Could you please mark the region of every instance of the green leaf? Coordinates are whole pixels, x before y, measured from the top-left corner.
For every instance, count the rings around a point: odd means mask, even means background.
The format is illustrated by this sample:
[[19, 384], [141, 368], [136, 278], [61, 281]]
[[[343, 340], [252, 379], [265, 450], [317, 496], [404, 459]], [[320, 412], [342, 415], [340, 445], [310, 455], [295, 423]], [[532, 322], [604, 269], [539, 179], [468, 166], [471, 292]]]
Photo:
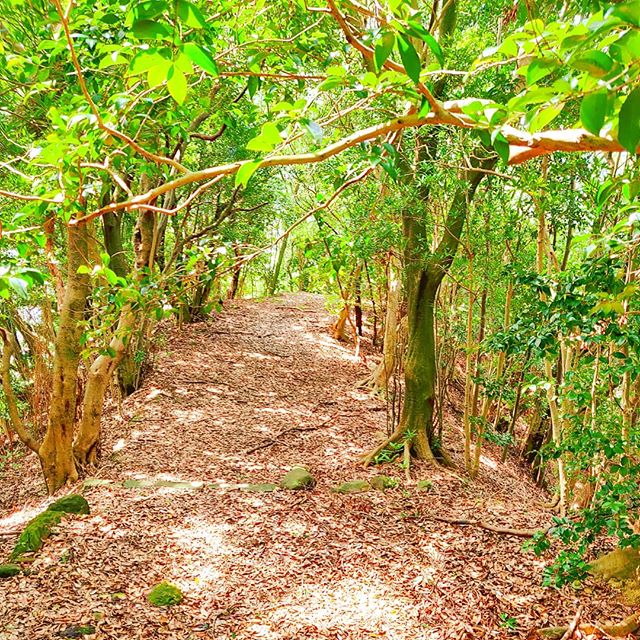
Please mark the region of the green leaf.
[[129, 67], [129, 73], [132, 75], [136, 75], [144, 73], [150, 69], [161, 64], [166, 64], [167, 60], [155, 49], [148, 49], [150, 50], [140, 52], [132, 58]]
[[176, 66], [172, 64], [167, 75], [167, 86], [170, 94], [178, 104], [183, 104], [187, 94], [188, 85], [185, 74]]
[[262, 161], [258, 160], [256, 161], [249, 161], [244, 163], [240, 168], [236, 174], [235, 179], [235, 186], [241, 186], [246, 187], [249, 180], [254, 173], [260, 165]]
[[164, 62], [157, 66], [153, 67], [148, 70], [147, 76], [147, 80], [150, 87], [154, 88], [160, 85], [167, 79], [167, 75], [170, 67]]
[[640, 141], [640, 86], [629, 94], [620, 109], [619, 116], [618, 139], [621, 145], [631, 153], [635, 154]]
[[114, 66], [128, 63], [128, 59], [119, 52], [118, 51], [114, 51], [107, 55], [102, 58], [99, 64], [99, 68], [102, 69]]
[[176, 7], [177, 5], [177, 13], [180, 20], [190, 27], [197, 28], [205, 28], [207, 25], [205, 18], [199, 9], [194, 5], [186, 0], [177, 0]]
[[551, 59], [535, 59], [528, 65], [526, 78], [528, 86], [533, 85], [543, 78], [547, 76], [557, 69], [558, 65], [556, 61]]
[[392, 51], [395, 43], [395, 34], [392, 32], [385, 32], [377, 41], [374, 48], [374, 65], [377, 72], [379, 73]]
[[330, 76], [319, 85], [319, 90], [326, 91], [332, 89], [336, 87], [345, 85], [345, 79], [341, 77], [335, 76]]
[[218, 68], [212, 56], [200, 45], [193, 43], [186, 43], [182, 48], [185, 55], [196, 65], [208, 73], [213, 76], [218, 76], [219, 73]]
[[136, 17], [141, 20], [144, 19], [151, 19], [160, 15], [169, 8], [168, 3], [164, 0], [144, 0], [133, 5]]
[[498, 132], [492, 136], [492, 144], [494, 149], [504, 164], [507, 165], [509, 161], [510, 150], [508, 141], [502, 133]]
[[83, 264], [79, 266], [77, 270], [77, 274], [92, 274], [92, 269], [87, 265]]
[[171, 37], [171, 30], [166, 25], [150, 20], [140, 20], [133, 23], [132, 27], [133, 33], [138, 39], [163, 39]]
[[560, 114], [564, 107], [564, 103], [553, 105], [535, 113], [534, 117], [530, 121], [529, 127], [532, 132], [536, 132], [543, 129]]
[[268, 152], [281, 143], [282, 141], [279, 130], [275, 124], [269, 122], [262, 125], [261, 132], [259, 135], [249, 141], [246, 146], [247, 150], [255, 151]]
[[570, 60], [570, 65], [579, 70], [588, 72], [591, 75], [599, 78], [607, 75], [613, 67], [614, 63], [612, 59], [606, 54], [600, 51], [594, 50], [584, 53]]
[[580, 118], [586, 130], [595, 135], [599, 135], [604, 124], [607, 105], [607, 92], [598, 92], [586, 95], [583, 99], [580, 108]]
[[423, 27], [423, 25], [415, 21], [411, 20], [407, 22], [409, 29], [414, 35], [427, 44], [429, 48], [434, 55], [441, 66], [444, 66], [444, 55], [441, 46], [429, 31]]
[[640, 27], [640, 0], [631, 0], [617, 5], [610, 14], [638, 27]]
[[417, 85], [420, 81], [420, 76], [421, 66], [419, 57], [415, 49], [409, 40], [400, 34], [397, 35], [397, 43], [398, 49], [404, 67], [410, 79]]

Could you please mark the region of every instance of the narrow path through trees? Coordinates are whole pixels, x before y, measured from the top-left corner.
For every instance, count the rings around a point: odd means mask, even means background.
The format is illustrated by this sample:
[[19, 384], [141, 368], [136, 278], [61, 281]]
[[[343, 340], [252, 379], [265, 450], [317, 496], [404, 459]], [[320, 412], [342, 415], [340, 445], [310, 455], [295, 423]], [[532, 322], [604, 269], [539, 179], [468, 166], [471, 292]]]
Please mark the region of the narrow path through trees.
[[[371, 478], [381, 470], [359, 468], [355, 462], [385, 425], [385, 404], [356, 388], [366, 371], [350, 349], [329, 337], [330, 320], [321, 297], [301, 293], [261, 302], [237, 301], [216, 319], [169, 332], [161, 340], [154, 369], [142, 388], [107, 416], [99, 478], [112, 483], [84, 488], [93, 513], [62, 522], [35, 560], [30, 574], [0, 581], [0, 639], [50, 639], [70, 625], [94, 624], [99, 638], [371, 639], [514, 638], [507, 626], [517, 625], [516, 636], [523, 637], [534, 627], [569, 624], [581, 598], [584, 619], [621, 620], [629, 611], [592, 584], [589, 597], [566, 586], [561, 592], [540, 588], [542, 561], [521, 548], [522, 540], [475, 527], [459, 527], [427, 516], [488, 521], [497, 526], [529, 528], [549, 526], [549, 515], [534, 504], [543, 497], [515, 467], [499, 463], [501, 451], [489, 444], [483, 455], [479, 480], [471, 485], [449, 471], [415, 463], [410, 484], [399, 466], [388, 465], [381, 471], [398, 479], [398, 488], [341, 496], [331, 489], [346, 480]], [[1, 469], [0, 486], [14, 488], [0, 495], [0, 553], [4, 555], [15, 541], [11, 532], [45, 504], [33, 459], [25, 458], [21, 470]], [[318, 482], [311, 491], [255, 493], [236, 488], [239, 483], [275, 483], [295, 464], [307, 465]], [[183, 603], [166, 611], [151, 607], [145, 599], [150, 587], [164, 579], [178, 585], [186, 595]], [[460, 429], [459, 418], [451, 409], [449, 428]], [[197, 483], [184, 490], [170, 484], [179, 480]], [[430, 479], [430, 489], [418, 491], [417, 480]], [[462, 465], [462, 451], [451, 450], [454, 460]]]

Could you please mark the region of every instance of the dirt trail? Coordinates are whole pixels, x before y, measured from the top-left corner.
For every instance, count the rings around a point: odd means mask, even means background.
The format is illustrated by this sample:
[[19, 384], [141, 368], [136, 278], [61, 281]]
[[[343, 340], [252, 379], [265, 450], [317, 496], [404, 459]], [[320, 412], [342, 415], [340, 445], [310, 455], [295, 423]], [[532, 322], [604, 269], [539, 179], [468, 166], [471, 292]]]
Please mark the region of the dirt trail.
[[[99, 478], [122, 481], [134, 479], [202, 481], [203, 489], [178, 491], [167, 488], [126, 488], [117, 485], [86, 488], [93, 514], [64, 521], [36, 559], [30, 575], [0, 582], [0, 640], [53, 638], [70, 625], [92, 624], [99, 639], [175, 638], [298, 639], [422, 639], [524, 637], [532, 627], [569, 621], [580, 602], [589, 618], [623, 617], [627, 611], [591, 585], [590, 595], [568, 588], [560, 592], [540, 588], [542, 561], [521, 549], [521, 540], [471, 527], [457, 527], [428, 520], [428, 514], [475, 517], [514, 527], [546, 526], [550, 517], [534, 505], [542, 496], [512, 467], [499, 464], [499, 452], [488, 449], [478, 482], [471, 484], [452, 474], [417, 465], [410, 484], [397, 464], [383, 470], [401, 481], [394, 490], [342, 496], [330, 490], [342, 481], [373, 476], [380, 471], [358, 469], [354, 461], [385, 428], [385, 405], [353, 388], [367, 370], [353, 358], [352, 349], [328, 337], [329, 319], [319, 296], [291, 295], [264, 302], [237, 302], [215, 320], [171, 332], [163, 339], [154, 369], [144, 386], [107, 419]], [[28, 457], [20, 470], [7, 466], [0, 474], [0, 533], [12, 529], [45, 505], [33, 460]], [[224, 488], [228, 484], [277, 481], [287, 469], [298, 463], [308, 465], [318, 482], [313, 491], [256, 493]], [[144, 598], [152, 585], [164, 579], [176, 583], [186, 594], [185, 603], [168, 611], [151, 607]], [[432, 490], [417, 492], [414, 481], [430, 478]], [[271, 446], [246, 452], [294, 426]], [[0, 553], [6, 554], [13, 540], [0, 537]]]

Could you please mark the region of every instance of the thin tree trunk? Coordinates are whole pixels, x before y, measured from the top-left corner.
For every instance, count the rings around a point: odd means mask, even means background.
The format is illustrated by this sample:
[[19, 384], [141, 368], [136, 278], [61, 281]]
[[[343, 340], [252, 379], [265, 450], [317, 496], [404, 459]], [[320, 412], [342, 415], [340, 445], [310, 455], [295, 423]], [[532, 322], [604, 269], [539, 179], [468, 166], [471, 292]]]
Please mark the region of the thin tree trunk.
[[67, 278], [61, 310], [58, 330], [54, 346], [54, 359], [52, 375], [52, 389], [48, 428], [38, 453], [49, 493], [53, 493], [68, 481], [75, 481], [78, 477], [72, 447], [76, 412], [78, 369], [81, 347], [82, 323], [86, 303], [90, 289], [89, 275], [77, 271], [82, 266], [88, 266], [87, 261], [89, 250], [89, 231], [85, 222], [67, 227], [68, 240], [67, 257]]

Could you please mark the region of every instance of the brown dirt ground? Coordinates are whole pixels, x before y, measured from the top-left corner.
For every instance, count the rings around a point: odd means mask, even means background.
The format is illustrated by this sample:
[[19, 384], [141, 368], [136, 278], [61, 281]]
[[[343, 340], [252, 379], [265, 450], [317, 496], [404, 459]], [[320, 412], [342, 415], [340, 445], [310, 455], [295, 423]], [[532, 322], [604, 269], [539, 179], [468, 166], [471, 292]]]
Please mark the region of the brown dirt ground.
[[[119, 481], [134, 478], [204, 481], [202, 490], [179, 491], [163, 488], [92, 487], [85, 490], [93, 513], [64, 520], [34, 561], [30, 574], [0, 582], [0, 640], [51, 639], [71, 625], [92, 624], [99, 639], [357, 639], [428, 640], [525, 637], [534, 627], [568, 623], [581, 604], [585, 619], [619, 620], [630, 612], [601, 587], [547, 589], [540, 587], [543, 560], [522, 550], [522, 540], [473, 527], [455, 526], [428, 520], [429, 514], [482, 518], [495, 524], [527, 528], [548, 525], [551, 517], [536, 504], [545, 497], [513, 463], [499, 464], [499, 450], [487, 447], [479, 480], [472, 484], [450, 472], [414, 464], [410, 483], [396, 464], [382, 470], [401, 481], [397, 489], [345, 496], [330, 491], [339, 482], [379, 474], [379, 469], [361, 470], [355, 461], [385, 428], [385, 404], [355, 389], [355, 383], [366, 374], [366, 366], [353, 358], [353, 349], [328, 337], [329, 319], [320, 296], [285, 295], [266, 302], [237, 301], [215, 320], [167, 332], [161, 340], [154, 369], [141, 389], [105, 417], [103, 461], [95, 476]], [[5, 458], [0, 463], [0, 558], [8, 553], [15, 538], [8, 534], [47, 504], [34, 457]], [[223, 487], [241, 482], [277, 482], [292, 465], [307, 464], [318, 481], [313, 491], [253, 493]], [[185, 603], [168, 610], [151, 607], [145, 599], [150, 587], [165, 578], [185, 592]], [[460, 463], [460, 433], [457, 426], [450, 423], [446, 440]], [[245, 452], [290, 427], [318, 428], [287, 432], [274, 444], [250, 454]], [[415, 483], [420, 478], [434, 482], [431, 491], [416, 492]], [[504, 627], [505, 618], [518, 623], [515, 632]]]

